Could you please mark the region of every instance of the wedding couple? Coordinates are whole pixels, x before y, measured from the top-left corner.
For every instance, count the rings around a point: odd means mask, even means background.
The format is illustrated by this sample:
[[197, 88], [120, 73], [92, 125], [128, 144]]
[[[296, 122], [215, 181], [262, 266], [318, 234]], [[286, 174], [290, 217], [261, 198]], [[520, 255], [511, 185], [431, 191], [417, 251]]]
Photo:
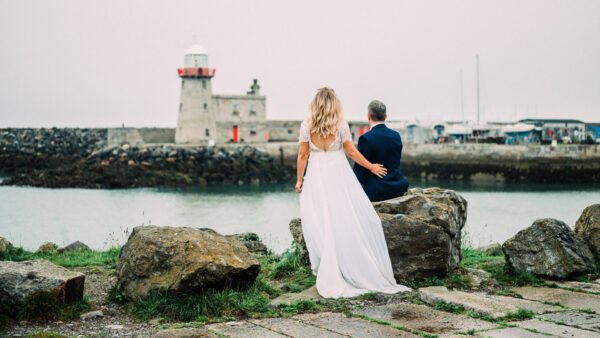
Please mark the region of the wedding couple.
[[[333, 89], [321, 87], [310, 105], [310, 116], [301, 124], [297, 168], [298, 179], [295, 188], [300, 195], [300, 203], [303, 235], [306, 242], [313, 273], [317, 276], [316, 287], [320, 295], [327, 298], [352, 297], [371, 291], [389, 293], [411, 291], [407, 287], [397, 284], [394, 277], [381, 222], [371, 203], [400, 196], [406, 192], [408, 185], [399, 168], [402, 149], [400, 134], [385, 126], [386, 110], [384, 103], [375, 100], [369, 104], [368, 115], [371, 130], [360, 137], [357, 149], [354, 145], [348, 123], [343, 118], [341, 103]], [[347, 160], [346, 155], [355, 161], [353, 173]]]

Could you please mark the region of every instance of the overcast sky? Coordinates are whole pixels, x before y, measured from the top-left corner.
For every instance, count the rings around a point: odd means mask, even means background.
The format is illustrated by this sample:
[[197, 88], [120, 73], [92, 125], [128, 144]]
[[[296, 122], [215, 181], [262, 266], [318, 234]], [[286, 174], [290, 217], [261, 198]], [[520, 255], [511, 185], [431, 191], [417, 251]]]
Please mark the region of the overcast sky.
[[486, 120], [514, 120], [527, 117], [579, 118], [600, 123], [600, 0], [398, 1], [284, 1], [166, 1], [0, 0], [0, 127], [51, 126], [97, 127], [120, 126], [176, 126], [180, 84], [176, 69], [183, 66], [183, 53], [196, 41], [208, 50], [210, 66], [217, 69], [212, 92], [220, 94], [244, 94], [255, 77], [267, 98], [268, 119], [300, 119], [306, 115], [309, 102], [318, 87], [332, 86], [341, 97], [348, 120], [364, 119], [367, 105], [371, 99], [380, 99], [387, 104], [389, 118], [397, 120], [462, 120], [460, 74], [462, 68], [465, 119], [476, 118], [475, 54], [480, 54], [482, 117]]

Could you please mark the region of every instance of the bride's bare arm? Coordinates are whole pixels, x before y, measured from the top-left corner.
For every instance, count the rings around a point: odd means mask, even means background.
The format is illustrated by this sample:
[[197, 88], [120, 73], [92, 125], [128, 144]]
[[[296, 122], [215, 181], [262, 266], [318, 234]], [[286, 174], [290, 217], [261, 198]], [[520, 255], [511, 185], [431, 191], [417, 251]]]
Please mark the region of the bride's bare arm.
[[297, 181], [295, 187], [296, 192], [300, 193], [302, 190], [302, 186], [304, 173], [306, 168], [309, 155], [309, 142], [301, 142], [299, 146], [297, 161]]
[[343, 143], [343, 147], [346, 154], [349, 157], [358, 164], [371, 172], [375, 175], [379, 177], [384, 177], [387, 173], [387, 169], [380, 164], [374, 164], [368, 161], [358, 150], [355, 146], [352, 141], [347, 141]]

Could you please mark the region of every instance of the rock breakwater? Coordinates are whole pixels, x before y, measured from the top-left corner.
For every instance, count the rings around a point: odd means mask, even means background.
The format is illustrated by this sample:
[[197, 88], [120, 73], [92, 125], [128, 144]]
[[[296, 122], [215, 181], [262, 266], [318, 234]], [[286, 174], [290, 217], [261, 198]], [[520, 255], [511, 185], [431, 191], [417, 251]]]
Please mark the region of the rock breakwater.
[[89, 155], [94, 151], [105, 146], [106, 142], [107, 129], [67, 128], [5, 128], [0, 130], [0, 172], [8, 174], [30, 170], [36, 170], [52, 168], [77, 161]]
[[157, 145], [133, 147], [126, 144], [122, 146], [97, 150], [84, 158], [49, 169], [35, 169], [18, 173], [2, 183], [6, 185], [21, 185], [51, 187], [55, 188], [70, 187], [103, 188], [202, 186], [209, 184], [253, 184], [287, 182], [291, 180], [293, 168], [282, 165], [270, 155], [258, 148], [247, 146], [231, 146], [227, 147], [209, 146], [181, 147], [170, 145]]

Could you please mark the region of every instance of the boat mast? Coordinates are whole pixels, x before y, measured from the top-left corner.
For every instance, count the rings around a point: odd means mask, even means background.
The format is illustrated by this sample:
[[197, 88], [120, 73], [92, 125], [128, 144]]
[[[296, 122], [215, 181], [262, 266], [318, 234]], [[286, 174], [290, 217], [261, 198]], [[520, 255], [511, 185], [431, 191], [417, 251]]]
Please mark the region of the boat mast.
[[477, 90], [476, 94], [477, 98], [477, 124], [481, 123], [480, 122], [480, 88], [479, 69], [479, 56], [477, 53], [476, 58], [476, 68], [477, 86]]
[[464, 103], [463, 84], [463, 78], [462, 67], [459, 71], [460, 92], [460, 99], [462, 118], [462, 124], [465, 124], [464, 107]]

